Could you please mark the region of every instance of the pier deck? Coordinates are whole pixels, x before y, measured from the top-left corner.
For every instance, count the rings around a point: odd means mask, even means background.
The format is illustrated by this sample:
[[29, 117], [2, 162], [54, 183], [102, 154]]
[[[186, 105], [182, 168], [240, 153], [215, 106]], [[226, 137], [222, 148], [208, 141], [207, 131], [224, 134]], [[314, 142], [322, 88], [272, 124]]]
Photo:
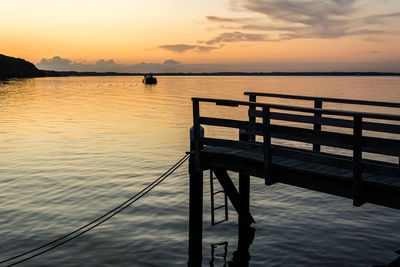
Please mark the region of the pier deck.
[[[329, 98], [321, 98], [248, 92], [249, 101], [241, 101], [221, 99], [192, 98], [194, 123], [191, 134], [190, 185], [189, 255], [194, 259], [202, 256], [194, 252], [201, 247], [203, 187], [203, 171], [210, 170], [214, 172], [239, 216], [239, 243], [245, 228], [253, 222], [253, 218], [249, 212], [250, 176], [265, 179], [265, 185], [282, 183], [352, 199], [354, 206], [360, 206], [367, 202], [400, 210], [400, 170], [399, 166], [400, 146], [400, 117], [399, 113], [400, 103], [396, 103]], [[231, 118], [210, 117], [202, 116], [200, 106], [206, 104], [209, 111], [213, 104], [228, 109], [237, 109], [232, 114], [245, 110], [246, 114]], [[260, 97], [271, 97], [281, 99], [290, 99], [298, 101], [312, 101], [314, 107], [275, 104], [255, 101]], [[373, 106], [383, 110], [378, 113], [354, 111], [346, 109], [323, 109], [323, 103], [334, 103], [357, 106], [359, 110]], [[237, 139], [221, 131], [221, 136], [214, 137], [219, 130], [213, 130], [213, 137], [208, 137], [204, 132], [203, 126], [208, 127], [237, 129]], [[234, 186], [227, 171], [239, 172], [239, 191]]]

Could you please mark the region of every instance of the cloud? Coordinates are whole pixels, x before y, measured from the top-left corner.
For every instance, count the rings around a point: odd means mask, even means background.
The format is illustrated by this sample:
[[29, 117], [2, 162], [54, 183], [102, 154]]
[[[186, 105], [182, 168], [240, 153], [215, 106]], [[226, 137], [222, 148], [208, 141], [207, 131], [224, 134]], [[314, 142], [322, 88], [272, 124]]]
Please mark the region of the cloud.
[[[173, 59], [166, 60], [162, 63], [147, 63], [143, 62], [137, 64], [125, 65], [117, 63], [113, 60], [98, 60], [95, 64], [77, 62], [57, 56], [49, 59], [43, 59], [35, 65], [40, 69], [45, 70], [67, 71], [110, 72], [133, 73], [173, 73], [179, 72], [186, 73], [217, 72], [248, 71], [250, 72], [271, 71], [359, 71], [397, 71], [400, 67], [400, 61], [364, 62], [317, 62], [264, 62], [247, 64], [245, 63], [232, 65], [224, 64], [183, 64]], [[375, 50], [370, 50], [362, 53], [373, 54], [377, 54], [381, 51]]]
[[248, 23], [253, 21], [253, 19], [247, 18], [228, 18], [224, 17], [210, 16], [206, 16], [206, 18], [208, 21], [215, 22], [235, 23]]
[[236, 31], [237, 32], [222, 33], [213, 38], [205, 41], [201, 40], [197, 42], [201, 44], [207, 44], [205, 45], [194, 45], [184, 44], [162, 45], [158, 47], [164, 49], [174, 52], [181, 53], [191, 50], [195, 52], [208, 52], [213, 50], [220, 49], [225, 46], [226, 43], [238, 42], [253, 41], [260, 41], [265, 40], [266, 36], [265, 34], [256, 34], [244, 33]]
[[263, 14], [274, 20], [276, 20], [293, 23], [300, 23], [306, 25], [313, 25], [315, 26], [322, 22], [324, 25], [341, 24], [346, 20], [342, 17], [354, 12], [355, 8], [353, 5], [357, 0], [333, 0], [317, 1], [309, 0], [303, 1], [295, 0], [247, 0], [243, 5], [245, 8], [251, 11]]
[[173, 45], [163, 45], [159, 46], [159, 47], [170, 51], [182, 53], [188, 50], [191, 50], [196, 48], [198, 46], [193, 45], [181, 44], [177, 44]]
[[248, 34], [240, 32], [231, 32], [229, 33], [224, 33], [220, 34], [214, 38], [205, 42], [208, 45], [223, 43], [235, 42], [250, 41], [261, 41], [265, 40], [266, 36], [265, 34]]
[[231, 11], [248, 14], [244, 17], [222, 17], [214, 15], [204, 16], [208, 22], [218, 26], [223, 32], [208, 40], [198, 40], [196, 44], [178, 44], [160, 45], [159, 47], [176, 53], [193, 52], [207, 52], [225, 47], [231, 43], [240, 42], [248, 42], [277, 41], [308, 38], [327, 39], [332, 39], [350, 36], [358, 36], [363, 40], [379, 40], [378, 35], [383, 36], [383, 34], [399, 34], [399, 31], [392, 25], [398, 25], [394, 21], [400, 19], [400, 13], [395, 10], [391, 13], [375, 14], [370, 10], [366, 10], [365, 5], [361, 0], [230, 0]]
[[218, 49], [220, 47], [207, 46], [197, 45], [179, 44], [174, 44], [172, 45], [160, 45], [159, 48], [165, 49], [174, 52], [181, 53], [185, 52], [189, 50], [193, 50], [197, 52], [208, 52], [212, 50]]
[[394, 12], [396, 13], [381, 14], [369, 16], [364, 19], [365, 23], [372, 24], [382, 24], [386, 23], [390, 20], [391, 20], [395, 19], [400, 20], [400, 12]]
[[231, 3], [238, 11], [240, 6], [242, 10], [246, 10], [256, 15], [254, 19], [221, 17], [215, 16], [205, 16], [209, 22], [218, 24], [222, 30], [223, 29], [246, 31], [250, 30], [255, 31], [263, 31], [267, 33], [273, 33], [277, 38], [263, 39], [266, 41], [271, 41], [302, 38], [338, 38], [346, 36], [379, 34], [387, 32], [387, 27], [391, 21], [400, 18], [400, 12], [396, 12], [385, 14], [363, 15], [362, 9], [358, 4], [359, 0], [288, 0], [231, 0]]
[[172, 65], [177, 65], [181, 63], [178, 61], [172, 60], [174, 59], [168, 59], [170, 60], [166, 60], [165, 59], [164, 64], [169, 65], [167, 64]]
[[99, 60], [95, 63], [74, 62], [71, 60], [56, 56], [49, 59], [43, 59], [35, 65], [40, 69], [45, 70], [68, 71], [93, 72], [110, 72], [133, 73], [163, 72], [167, 73], [180, 72], [203, 72], [226, 71], [230, 71], [232, 67], [230, 65], [218, 64], [182, 64], [181, 62], [171, 59], [166, 60], [162, 63], [146, 63], [144, 62], [136, 64], [126, 65], [116, 63], [114, 60]]

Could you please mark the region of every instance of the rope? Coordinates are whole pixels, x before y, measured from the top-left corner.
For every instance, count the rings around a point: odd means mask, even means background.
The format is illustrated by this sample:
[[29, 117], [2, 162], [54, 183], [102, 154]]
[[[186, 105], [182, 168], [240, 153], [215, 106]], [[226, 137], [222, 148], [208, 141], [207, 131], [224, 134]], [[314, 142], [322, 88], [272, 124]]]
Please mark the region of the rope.
[[[125, 209], [144, 196], [157, 186], [169, 176], [185, 162], [189, 157], [189, 155], [186, 155], [182, 158], [163, 174], [136, 194], [115, 208], [103, 215], [81, 227], [50, 242], [31, 250], [9, 258], [0, 262], [0, 264], [11, 261], [18, 258], [22, 257], [52, 245], [54, 245], [44, 250], [30, 256], [26, 258], [6, 266], [13, 266], [38, 256], [56, 248], [80, 236], [94, 228], [113, 217]], [[57, 244], [54, 244], [64, 239], [65, 240]], [[67, 237], [71, 237], [67, 239]]]

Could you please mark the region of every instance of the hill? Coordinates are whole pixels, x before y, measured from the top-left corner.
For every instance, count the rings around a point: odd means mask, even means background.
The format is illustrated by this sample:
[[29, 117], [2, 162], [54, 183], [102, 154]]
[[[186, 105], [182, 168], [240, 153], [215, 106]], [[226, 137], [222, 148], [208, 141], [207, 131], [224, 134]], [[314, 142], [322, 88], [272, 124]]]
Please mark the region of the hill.
[[25, 60], [18, 58], [11, 57], [0, 54], [0, 79], [14, 78], [37, 77], [43, 76], [43, 75], [42, 71], [38, 70], [35, 65]]

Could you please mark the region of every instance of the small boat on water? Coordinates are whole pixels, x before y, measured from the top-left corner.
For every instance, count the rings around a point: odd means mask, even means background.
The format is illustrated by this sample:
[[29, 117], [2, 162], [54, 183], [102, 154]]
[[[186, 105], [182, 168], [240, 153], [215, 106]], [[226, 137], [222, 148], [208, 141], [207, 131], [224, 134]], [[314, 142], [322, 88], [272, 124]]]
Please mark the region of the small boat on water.
[[157, 84], [157, 79], [155, 77], [154, 78], [152, 74], [147, 74], [145, 75], [144, 76], [143, 83], [148, 84]]

